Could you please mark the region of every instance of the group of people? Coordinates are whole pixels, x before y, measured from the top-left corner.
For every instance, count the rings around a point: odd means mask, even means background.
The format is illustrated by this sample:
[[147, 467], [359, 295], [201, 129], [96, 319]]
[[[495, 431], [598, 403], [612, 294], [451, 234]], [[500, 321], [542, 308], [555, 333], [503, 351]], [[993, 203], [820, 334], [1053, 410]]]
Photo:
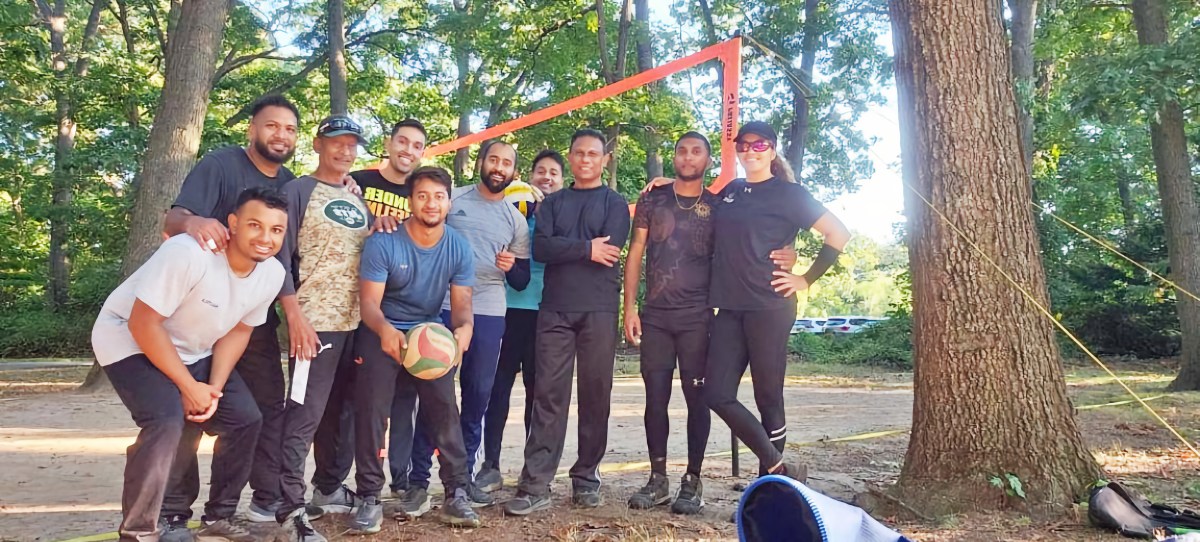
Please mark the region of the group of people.
[[[326, 513], [352, 513], [351, 532], [366, 534], [382, 530], [386, 459], [400, 514], [414, 518], [430, 511], [429, 478], [435, 456], [444, 492], [438, 519], [455, 526], [480, 526], [479, 508], [493, 505], [504, 482], [499, 459], [513, 384], [520, 373], [526, 390], [524, 464], [505, 514], [524, 516], [551, 507], [551, 484], [563, 455], [574, 379], [577, 383], [578, 458], [570, 470], [572, 504], [588, 509], [603, 504], [599, 467], [605, 453], [624, 284], [624, 336], [641, 348], [641, 372], [646, 388], [645, 426], [652, 474], [647, 485], [627, 499], [631, 509], [670, 503], [674, 513], [696, 514], [704, 507], [701, 468], [713, 410], [759, 458], [760, 471], [805, 479], [805, 467], [783, 462], [786, 426], [782, 399], [787, 337], [795, 317], [796, 296], [831, 267], [848, 239], [847, 229], [795, 180], [776, 150], [777, 133], [765, 122], [746, 123], [736, 136], [737, 156], [747, 175], [714, 194], [703, 187], [712, 149], [704, 135], [690, 131], [675, 143], [675, 178], [653, 180], [631, 214], [627, 201], [602, 181], [610, 155], [604, 134], [585, 127], [571, 136], [566, 157], [548, 148], [535, 155], [526, 185], [513, 185], [521, 168], [514, 145], [497, 139], [480, 148], [475, 185], [455, 187], [447, 170], [420, 165], [428, 135], [419, 120], [396, 122], [386, 142], [387, 160], [377, 169], [352, 171], [365, 137], [350, 117], [331, 115], [319, 124], [312, 143], [319, 162], [313, 173], [297, 178], [284, 166], [295, 150], [300, 119], [294, 104], [273, 95], [254, 103], [245, 146], [210, 151], [190, 172], [164, 222], [164, 245], [108, 297], [92, 332], [96, 356], [140, 431], [126, 458], [120, 540], [191, 541], [198, 534], [240, 542], [258, 539], [234, 513], [247, 482], [253, 491], [247, 521], [281, 523], [293, 541], [325, 541], [310, 522]], [[411, 327], [437, 321], [451, 330], [462, 358], [454, 371], [429, 381], [415, 377], [400, 363]], [[673, 500], [667, 475], [667, 408], [677, 365], [687, 406], [688, 465]], [[199, 492], [198, 448], [202, 431], [216, 436], [210, 493], [198, 533], [187, 528]], [[823, 235], [825, 244], [806, 274], [793, 274], [795, 235], [811, 227]], [[749, 365], [760, 419], [737, 400], [737, 388]], [[288, 378], [284, 381], [276, 303], [287, 318]], [[527, 215], [505, 197], [517, 186], [533, 191], [541, 202], [520, 202]], [[317, 463], [309, 499], [303, 473], [310, 448]], [[622, 282], [621, 252], [632, 235]], [[637, 306], [644, 268], [646, 296]], [[344, 484], [355, 468], [355, 490]], [[567, 168], [574, 182], [563, 187]]]

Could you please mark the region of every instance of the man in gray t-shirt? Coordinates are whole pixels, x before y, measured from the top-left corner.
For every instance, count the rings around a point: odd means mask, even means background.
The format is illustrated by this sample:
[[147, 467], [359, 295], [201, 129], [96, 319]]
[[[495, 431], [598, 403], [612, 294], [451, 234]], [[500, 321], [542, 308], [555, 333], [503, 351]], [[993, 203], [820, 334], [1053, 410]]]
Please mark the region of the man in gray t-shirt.
[[[459, 371], [461, 391], [461, 426], [467, 454], [468, 471], [473, 477], [475, 458], [481, 444], [483, 420], [489, 402], [505, 328], [506, 300], [506, 284], [523, 291], [529, 281], [531, 252], [529, 230], [524, 216], [504, 199], [504, 191], [515, 178], [517, 155], [511, 144], [494, 140], [481, 150], [479, 184], [455, 188], [447, 224], [465, 237], [471, 245], [475, 267], [475, 284], [472, 297], [474, 332], [469, 348], [464, 354]], [[409, 476], [410, 488], [402, 502], [406, 508], [420, 509], [426, 500], [432, 463], [433, 445], [423, 433], [418, 422], [413, 443], [412, 470]], [[490, 501], [472, 484], [468, 490], [475, 502]], [[442, 320], [449, 326], [449, 298], [443, 304]]]

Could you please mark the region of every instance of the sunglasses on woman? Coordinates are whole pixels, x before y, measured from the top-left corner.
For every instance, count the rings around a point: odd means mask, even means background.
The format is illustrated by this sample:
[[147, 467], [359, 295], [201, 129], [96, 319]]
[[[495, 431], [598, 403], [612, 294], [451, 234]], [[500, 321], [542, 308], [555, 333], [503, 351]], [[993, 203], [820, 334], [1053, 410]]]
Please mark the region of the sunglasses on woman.
[[745, 152], [749, 151], [758, 152], [764, 152], [774, 147], [773, 144], [767, 140], [757, 140], [750, 142], [736, 142], [736, 147], [737, 152]]

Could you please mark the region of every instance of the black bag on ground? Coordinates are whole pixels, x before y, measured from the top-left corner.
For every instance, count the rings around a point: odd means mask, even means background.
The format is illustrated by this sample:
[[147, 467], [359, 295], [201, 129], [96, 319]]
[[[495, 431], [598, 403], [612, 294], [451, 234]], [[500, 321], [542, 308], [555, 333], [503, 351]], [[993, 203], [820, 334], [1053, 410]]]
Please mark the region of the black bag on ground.
[[1088, 517], [1094, 526], [1113, 530], [1126, 537], [1152, 539], [1156, 529], [1172, 534], [1200, 528], [1200, 516], [1189, 510], [1182, 511], [1169, 506], [1152, 503], [1134, 491], [1115, 482], [1111, 482], [1106, 485], [1093, 489], [1090, 494]]

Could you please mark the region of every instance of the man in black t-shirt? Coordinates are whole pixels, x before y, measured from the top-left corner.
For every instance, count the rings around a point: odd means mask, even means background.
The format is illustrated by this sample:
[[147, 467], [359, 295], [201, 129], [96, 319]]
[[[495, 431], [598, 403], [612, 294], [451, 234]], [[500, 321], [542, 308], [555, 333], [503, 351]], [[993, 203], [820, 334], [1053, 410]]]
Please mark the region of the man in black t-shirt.
[[[671, 501], [667, 471], [668, 404], [677, 358], [687, 410], [688, 465], [671, 511], [683, 514], [698, 514], [704, 505], [700, 473], [710, 429], [711, 415], [703, 397], [704, 376], [709, 322], [713, 314], [707, 302], [713, 245], [713, 211], [719, 203], [717, 196], [703, 188], [704, 175], [711, 163], [711, 149], [708, 139], [696, 132], [688, 132], [676, 142], [674, 161], [676, 180], [671, 186], [645, 193], [637, 204], [631, 243], [626, 263], [624, 287], [625, 335], [630, 344], [640, 344], [642, 376], [646, 389], [645, 427], [652, 471], [649, 483], [629, 498], [628, 505], [635, 509], [646, 509]], [[646, 257], [646, 293], [640, 316], [637, 304], [643, 253]]]
[[504, 510], [511, 515], [526, 515], [550, 507], [550, 484], [557, 470], [564, 447], [571, 399], [572, 372], [578, 366], [578, 459], [570, 470], [573, 504], [589, 509], [602, 505], [598, 467], [606, 450], [620, 298], [620, 254], [629, 232], [629, 211], [626, 199], [603, 183], [604, 166], [610, 158], [603, 133], [585, 128], [573, 134], [568, 161], [576, 182], [570, 187], [550, 195], [537, 207], [533, 259], [545, 263], [543, 295], [538, 316], [533, 416], [524, 451], [525, 461], [516, 497], [507, 503]]
[[408, 177], [414, 169], [418, 167], [424, 152], [428, 134], [420, 121], [409, 118], [396, 123], [393, 127], [390, 138], [386, 142], [387, 161], [381, 168], [355, 171], [350, 174], [358, 183], [363, 190], [363, 197], [374, 216], [393, 216], [402, 221], [410, 215], [408, 198], [411, 190], [407, 183]]
[[[312, 480], [314, 488], [312, 504], [333, 512], [341, 512], [354, 505], [354, 496], [344, 484], [354, 463], [354, 445], [353, 366], [339, 371], [313, 444], [315, 468]], [[362, 190], [362, 196], [372, 214], [377, 217], [392, 216], [401, 221], [411, 216], [409, 198], [412, 191], [407, 179], [421, 161], [427, 141], [427, 131], [419, 120], [408, 118], [395, 123], [385, 145], [388, 160], [381, 168], [360, 170], [349, 173]], [[414, 415], [417, 399], [415, 392], [400, 390], [393, 399], [389, 426], [388, 463], [392, 481], [390, 487], [394, 495], [401, 495], [407, 490], [414, 428]]]
[[[281, 96], [266, 96], [252, 106], [246, 147], [226, 147], [212, 151], [202, 158], [185, 178], [179, 194], [165, 218], [164, 233], [169, 236], [186, 233], [209, 250], [220, 253], [227, 247], [229, 236], [224, 219], [236, 208], [236, 201], [244, 189], [263, 186], [278, 188], [295, 177], [283, 164], [294, 153], [299, 113], [294, 105]], [[285, 392], [280, 346], [276, 334], [279, 319], [274, 310], [269, 310], [266, 323], [254, 329], [245, 352], [235, 368], [250, 390], [264, 420], [253, 458], [238, 458], [253, 463], [250, 479], [253, 496], [249, 515], [252, 521], [274, 521], [274, 509], [279, 499], [279, 468], [282, 418]], [[162, 508], [163, 541], [191, 540], [186, 524], [191, 515], [191, 507], [200, 490], [196, 451], [201, 435], [197, 427], [188, 426], [181, 441]]]

